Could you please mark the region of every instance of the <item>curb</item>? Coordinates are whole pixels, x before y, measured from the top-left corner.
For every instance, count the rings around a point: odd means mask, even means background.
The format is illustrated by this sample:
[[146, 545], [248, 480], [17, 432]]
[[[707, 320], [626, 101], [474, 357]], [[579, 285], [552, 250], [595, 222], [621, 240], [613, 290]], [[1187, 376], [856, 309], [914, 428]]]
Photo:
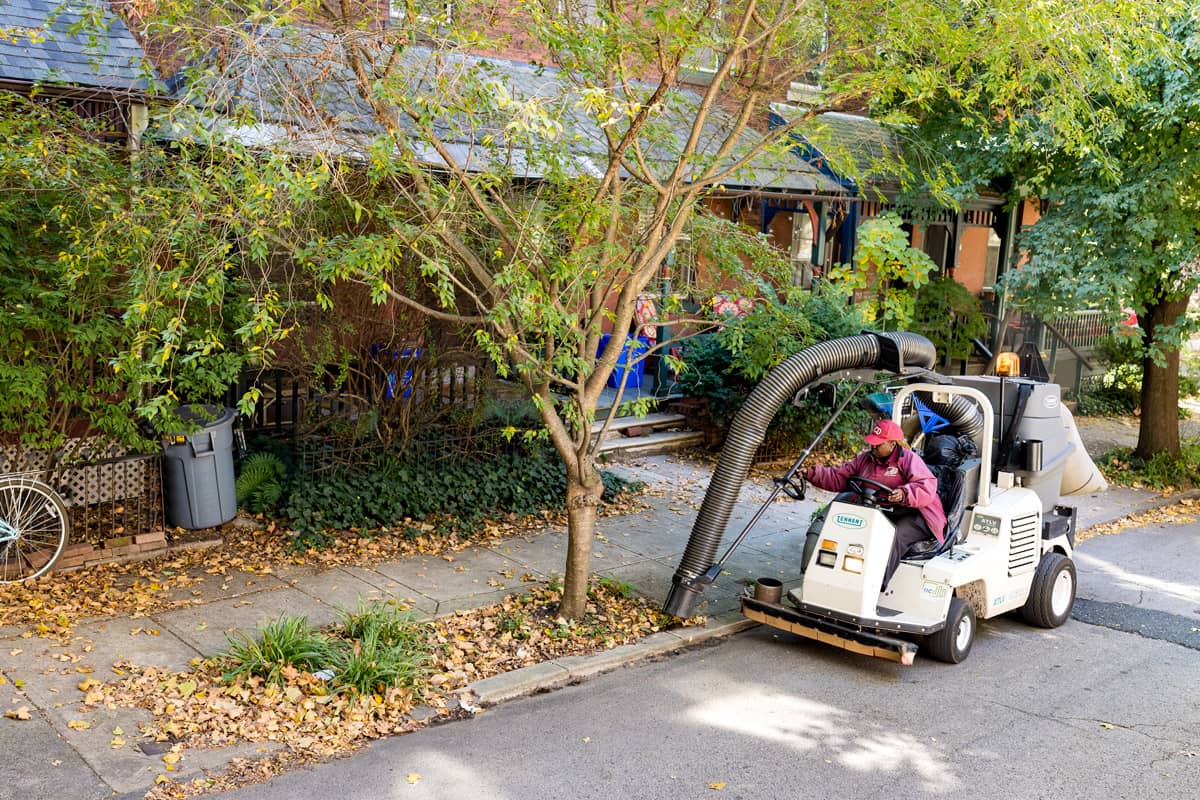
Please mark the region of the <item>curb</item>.
[[1081, 530], [1085, 530], [1102, 525], [1110, 524], [1127, 517], [1175, 504], [1185, 500], [1200, 498], [1200, 488], [1194, 488], [1171, 494], [1157, 494], [1150, 498], [1138, 502], [1116, 514], [1093, 522]]
[[570, 656], [525, 667], [474, 682], [466, 687], [481, 707], [489, 707], [511, 700], [581, 682], [599, 675], [662, 655], [690, 648], [708, 642], [718, 640], [759, 625], [736, 612], [728, 612], [712, 618], [702, 627], [687, 627], [656, 633], [638, 642], [583, 656]]

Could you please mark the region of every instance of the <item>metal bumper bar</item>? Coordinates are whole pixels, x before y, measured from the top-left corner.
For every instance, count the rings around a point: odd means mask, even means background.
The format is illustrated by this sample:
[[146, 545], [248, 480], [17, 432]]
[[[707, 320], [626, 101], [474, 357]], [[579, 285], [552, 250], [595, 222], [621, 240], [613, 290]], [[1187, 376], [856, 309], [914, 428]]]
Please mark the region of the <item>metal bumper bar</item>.
[[842, 624], [826, 618], [813, 616], [786, 606], [758, 600], [748, 594], [740, 597], [742, 614], [752, 620], [789, 632], [861, 654], [898, 662], [903, 665], [912, 665], [918, 647], [913, 642]]

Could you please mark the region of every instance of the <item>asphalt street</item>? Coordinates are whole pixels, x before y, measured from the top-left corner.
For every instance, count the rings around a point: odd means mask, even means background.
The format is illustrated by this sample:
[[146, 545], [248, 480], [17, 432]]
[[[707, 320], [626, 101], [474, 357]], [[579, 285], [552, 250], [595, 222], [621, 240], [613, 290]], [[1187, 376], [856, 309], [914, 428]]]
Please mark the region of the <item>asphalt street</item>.
[[1079, 552], [1081, 595], [1077, 617], [1055, 631], [1030, 628], [1014, 617], [984, 622], [969, 660], [955, 667], [921, 658], [911, 668], [853, 655], [764, 627], [653, 663], [616, 671], [579, 685], [497, 706], [474, 718], [375, 743], [358, 755], [220, 796], [247, 800], [336, 796], [343, 800], [401, 798], [527, 800], [573, 798], [908, 798], [969, 796], [973, 798], [1194, 798], [1200, 796], [1200, 659], [1195, 650], [1200, 613], [1193, 560], [1140, 564], [1137, 554], [1194, 548], [1200, 529], [1195, 522], [1135, 531], [1085, 542]]

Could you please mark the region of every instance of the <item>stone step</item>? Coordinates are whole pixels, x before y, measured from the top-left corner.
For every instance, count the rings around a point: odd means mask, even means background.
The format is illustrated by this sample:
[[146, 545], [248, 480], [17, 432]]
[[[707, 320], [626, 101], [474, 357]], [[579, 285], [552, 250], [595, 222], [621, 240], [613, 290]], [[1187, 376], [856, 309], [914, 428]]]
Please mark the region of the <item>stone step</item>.
[[[619, 417], [613, 420], [609, 428], [609, 433], [624, 431], [630, 428], [641, 427], [659, 428], [677, 426], [683, 423], [686, 419], [683, 415], [663, 412], [655, 412], [642, 417]], [[592, 430], [593, 436], [603, 429], [604, 419], [598, 419], [593, 423]]]
[[703, 445], [705, 438], [704, 433], [697, 431], [661, 431], [642, 436], [634, 437], [612, 437], [607, 439], [598, 446], [598, 453], [610, 458], [618, 456], [627, 457], [655, 455], [687, 449]]

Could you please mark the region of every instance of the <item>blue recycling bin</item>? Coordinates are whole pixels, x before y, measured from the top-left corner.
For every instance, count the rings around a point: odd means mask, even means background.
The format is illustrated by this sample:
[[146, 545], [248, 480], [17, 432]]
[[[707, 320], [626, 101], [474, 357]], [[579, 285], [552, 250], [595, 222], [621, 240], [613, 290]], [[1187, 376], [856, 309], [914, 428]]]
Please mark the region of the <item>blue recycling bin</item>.
[[[626, 345], [620, 352], [615, 367], [608, 380], [608, 386], [615, 388], [619, 387], [626, 371], [630, 371], [625, 383], [625, 387], [642, 387], [645, 373], [645, 362], [644, 357], [649, 348], [649, 339], [645, 337], [636, 337], [628, 336]], [[602, 334], [597, 353], [597, 358], [601, 354], [611, 338], [610, 334]]]

